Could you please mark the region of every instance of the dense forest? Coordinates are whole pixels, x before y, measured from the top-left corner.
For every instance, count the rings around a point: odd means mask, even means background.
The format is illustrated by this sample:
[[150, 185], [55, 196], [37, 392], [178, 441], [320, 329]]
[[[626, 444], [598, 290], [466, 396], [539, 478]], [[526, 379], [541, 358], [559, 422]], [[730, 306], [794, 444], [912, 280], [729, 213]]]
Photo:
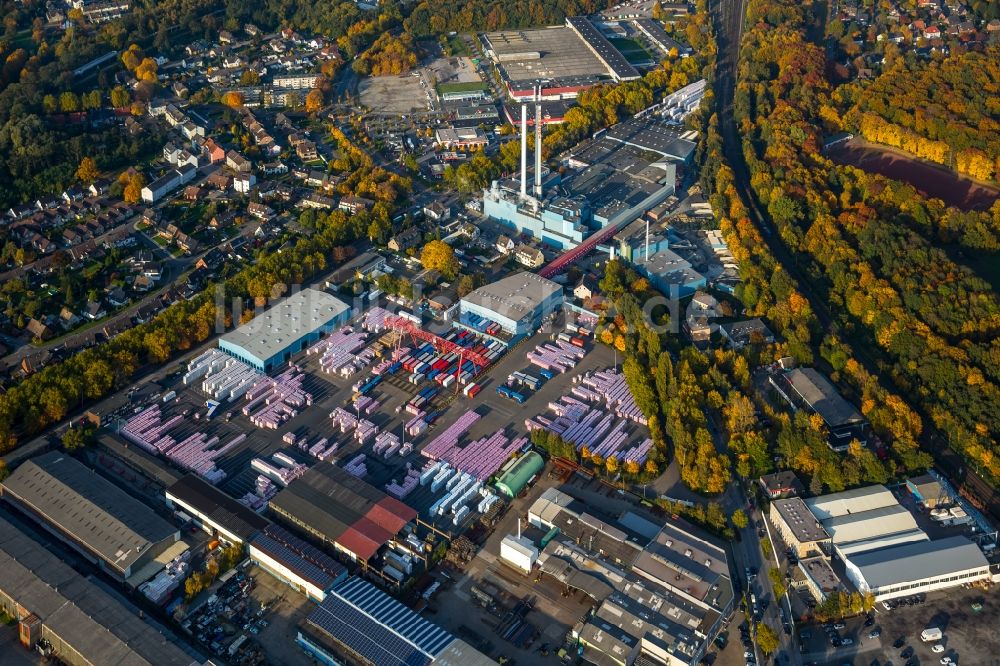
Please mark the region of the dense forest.
[[910, 66], [901, 60], [870, 84], [856, 83], [836, 91], [833, 97], [841, 102], [845, 127], [859, 133], [868, 140], [903, 149], [927, 160], [943, 164], [980, 180], [996, 180], [1000, 171], [1000, 46], [994, 46], [984, 52], [971, 51], [938, 61], [913, 60]]
[[[748, 136], [743, 143], [755, 195], [780, 231], [783, 242], [796, 252], [841, 328], [820, 341], [820, 352], [838, 376], [858, 389], [863, 410], [878, 431], [890, 439], [900, 462], [910, 467], [921, 460], [915, 446], [923, 430], [922, 418], [878, 384], [872, 373], [885, 378], [930, 421], [942, 437], [926, 439], [935, 446], [950, 445], [993, 482], [1000, 480], [996, 442], [1000, 434], [1000, 336], [1000, 308], [995, 290], [951, 257], [978, 249], [996, 249], [1000, 222], [1000, 205], [985, 213], [959, 213], [920, 196], [913, 188], [852, 168], [834, 166], [819, 151], [839, 94], [826, 82], [824, 50], [806, 39], [809, 7], [789, 0], [752, 0], [748, 7], [750, 29], [745, 33], [735, 107]], [[723, 167], [716, 177], [717, 204], [728, 207], [735, 241], [753, 253], [755, 229], [741, 218], [746, 212], [733, 196], [732, 174]], [[743, 293], [756, 282], [752, 276]], [[851, 348], [863, 356], [852, 358]]]

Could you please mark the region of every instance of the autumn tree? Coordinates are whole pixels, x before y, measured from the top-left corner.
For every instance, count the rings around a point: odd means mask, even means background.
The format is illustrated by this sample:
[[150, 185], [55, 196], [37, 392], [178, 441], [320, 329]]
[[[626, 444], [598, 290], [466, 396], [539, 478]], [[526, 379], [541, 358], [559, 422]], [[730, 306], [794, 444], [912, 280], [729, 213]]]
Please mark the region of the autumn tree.
[[742, 530], [748, 526], [749, 522], [746, 513], [741, 509], [735, 509], [731, 516], [731, 521], [735, 527]]
[[79, 166], [76, 171], [76, 177], [81, 181], [85, 183], [92, 183], [100, 177], [100, 172], [93, 158], [88, 156], [82, 159]]
[[319, 88], [314, 88], [306, 95], [305, 102], [305, 111], [309, 113], [314, 113], [319, 111], [323, 107], [324, 101], [323, 93]]
[[436, 270], [446, 279], [451, 280], [457, 275], [459, 267], [458, 261], [451, 246], [441, 240], [432, 240], [423, 247], [420, 256], [421, 265], [427, 270]]
[[775, 653], [778, 649], [780, 645], [779, 639], [777, 634], [769, 625], [761, 623], [757, 625], [756, 644], [766, 656]]
[[244, 104], [244, 98], [243, 94], [237, 91], [228, 91], [222, 95], [220, 102], [234, 109], [241, 109]]
[[138, 203], [141, 199], [141, 192], [146, 183], [146, 178], [142, 173], [136, 172], [127, 178], [125, 187], [123, 191], [123, 198], [126, 203]]

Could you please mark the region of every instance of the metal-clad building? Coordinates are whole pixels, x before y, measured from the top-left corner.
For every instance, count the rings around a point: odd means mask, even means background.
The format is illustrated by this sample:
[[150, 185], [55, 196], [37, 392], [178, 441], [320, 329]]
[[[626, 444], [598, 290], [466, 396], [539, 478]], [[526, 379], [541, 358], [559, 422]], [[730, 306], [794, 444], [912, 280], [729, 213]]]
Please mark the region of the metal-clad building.
[[934, 541], [918, 541], [860, 553], [848, 557], [845, 563], [847, 577], [862, 592], [872, 592], [878, 600], [948, 588], [991, 578], [989, 564], [980, 548], [964, 536], [956, 536]]
[[316, 601], [322, 602], [331, 588], [347, 578], [346, 568], [318, 549], [296, 537], [286, 530], [276, 525], [270, 525], [251, 539], [249, 546], [249, 553], [251, 560], [282, 581]]
[[322, 333], [329, 332], [349, 320], [351, 311], [350, 306], [328, 293], [311, 288], [307, 288], [279, 302], [246, 324], [222, 336], [219, 340], [219, 348], [258, 370], [268, 371], [319, 339]]
[[544, 467], [544, 461], [538, 453], [530, 451], [516, 461], [501, 475], [495, 484], [498, 490], [511, 498], [516, 497], [528, 484], [533, 477], [542, 471]]
[[469, 314], [477, 315], [499, 324], [502, 329], [514, 337], [526, 335], [539, 327], [544, 316], [562, 309], [563, 291], [561, 285], [533, 273], [521, 272], [476, 289], [461, 299], [460, 310], [463, 319]]
[[825, 495], [805, 500], [806, 505], [816, 518], [821, 521], [835, 517], [896, 505], [898, 502], [891, 492], [883, 485], [874, 485]]
[[170, 486], [166, 491], [166, 504], [176, 512], [185, 514], [209, 533], [218, 536], [233, 544], [246, 542], [255, 534], [269, 525], [270, 521], [248, 508], [195, 474], [189, 474]]
[[334, 589], [306, 620], [298, 636], [299, 645], [323, 664], [337, 663], [337, 656], [351, 663], [372, 666], [424, 666], [434, 663], [460, 663], [472, 666], [494, 663], [465, 643], [459, 642], [448, 632], [417, 614], [368, 582], [353, 576]]
[[123, 581], [172, 546], [180, 537], [179, 530], [157, 515], [154, 511], [73, 458], [59, 451], [52, 451], [23, 463], [0, 486], [3, 498], [34, 518], [48, 531], [57, 536], [116, 579]]
[[131, 610], [98, 586], [81, 576], [44, 547], [21, 532], [12, 524], [0, 518], [0, 609], [18, 621], [20, 642], [31, 650], [42, 638], [49, 643], [54, 654], [61, 662], [77, 666], [125, 666], [153, 664], [160, 666], [188, 666], [201, 663], [164, 634], [142, 620]]

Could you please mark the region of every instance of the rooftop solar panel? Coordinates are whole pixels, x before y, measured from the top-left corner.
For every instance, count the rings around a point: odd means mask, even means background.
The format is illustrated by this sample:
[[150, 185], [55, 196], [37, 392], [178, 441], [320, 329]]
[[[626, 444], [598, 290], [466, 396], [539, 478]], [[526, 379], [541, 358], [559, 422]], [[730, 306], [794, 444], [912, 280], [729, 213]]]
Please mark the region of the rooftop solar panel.
[[280, 527], [271, 525], [252, 540], [252, 546], [262, 551], [305, 580], [310, 582], [322, 590], [332, 585], [345, 572], [345, 568], [326, 554]]
[[354, 606], [333, 596], [328, 596], [324, 602], [309, 616], [308, 621], [330, 637], [375, 666], [425, 666], [430, 663], [431, 657], [422, 652], [414, 645], [372, 619]]

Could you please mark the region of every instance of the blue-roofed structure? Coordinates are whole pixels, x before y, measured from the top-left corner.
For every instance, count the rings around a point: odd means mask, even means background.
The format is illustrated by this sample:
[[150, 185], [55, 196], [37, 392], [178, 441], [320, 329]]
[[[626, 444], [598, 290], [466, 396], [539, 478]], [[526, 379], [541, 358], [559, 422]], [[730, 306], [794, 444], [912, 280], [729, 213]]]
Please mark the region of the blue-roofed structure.
[[316, 601], [323, 602], [329, 590], [346, 579], [347, 571], [345, 567], [323, 552], [277, 525], [270, 525], [253, 537], [249, 544], [249, 554], [252, 561], [277, 578]]
[[330, 650], [353, 661], [374, 666], [428, 666], [456, 640], [449, 632], [420, 616], [372, 584], [359, 578], [351, 577], [333, 589], [306, 620], [298, 639], [298, 644], [324, 663], [332, 663]]

